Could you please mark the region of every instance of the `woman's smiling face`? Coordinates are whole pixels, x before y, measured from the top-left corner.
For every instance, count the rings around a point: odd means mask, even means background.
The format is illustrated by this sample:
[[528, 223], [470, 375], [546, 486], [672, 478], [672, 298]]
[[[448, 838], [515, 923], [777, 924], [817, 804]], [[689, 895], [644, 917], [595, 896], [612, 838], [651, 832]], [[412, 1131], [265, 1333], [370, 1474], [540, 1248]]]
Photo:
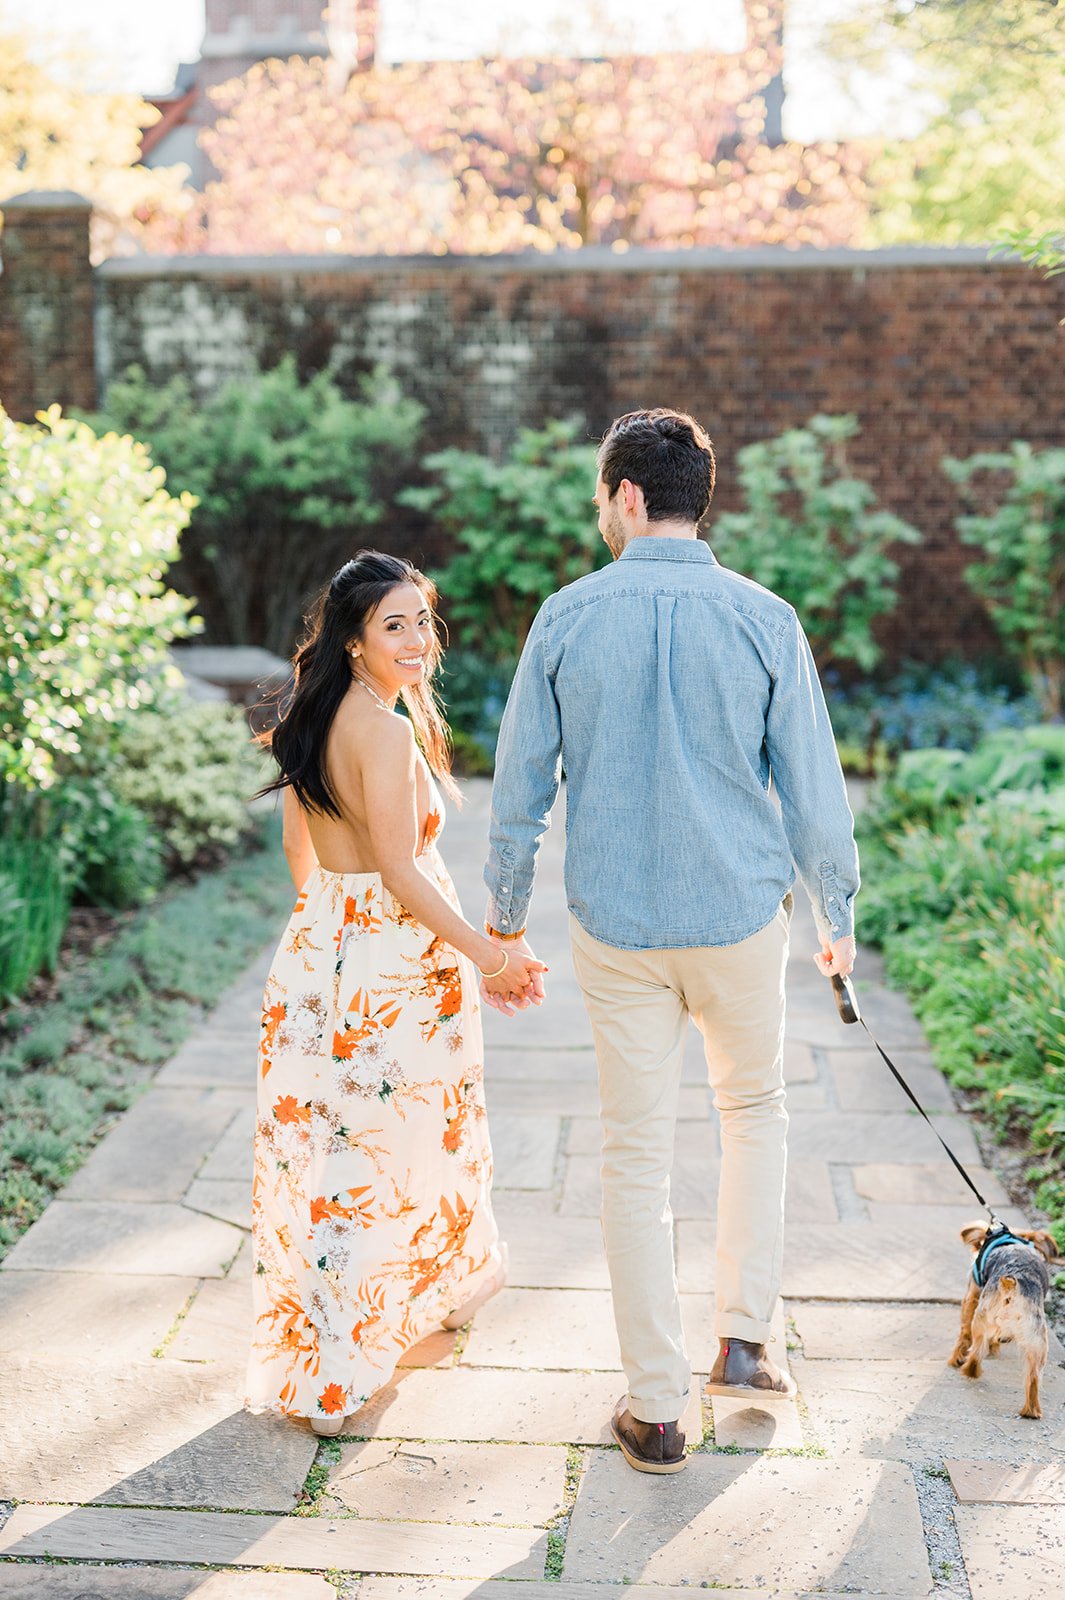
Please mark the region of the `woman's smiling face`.
[[356, 671], [367, 678], [380, 694], [394, 696], [402, 689], [420, 683], [429, 664], [435, 638], [431, 613], [421, 590], [413, 583], [402, 583], [390, 590], [367, 617], [362, 637], [354, 643]]

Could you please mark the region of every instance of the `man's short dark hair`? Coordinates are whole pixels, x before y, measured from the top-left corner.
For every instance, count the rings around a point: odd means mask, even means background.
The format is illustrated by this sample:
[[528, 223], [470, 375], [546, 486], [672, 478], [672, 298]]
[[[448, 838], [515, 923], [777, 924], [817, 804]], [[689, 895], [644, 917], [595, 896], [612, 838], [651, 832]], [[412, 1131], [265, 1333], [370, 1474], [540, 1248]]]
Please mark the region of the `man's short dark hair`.
[[703, 428], [689, 415], [666, 407], [630, 412], [613, 421], [600, 446], [597, 458], [600, 473], [612, 498], [624, 478], [641, 488], [649, 522], [676, 520], [698, 523], [709, 507], [715, 484], [716, 465], [712, 442]]

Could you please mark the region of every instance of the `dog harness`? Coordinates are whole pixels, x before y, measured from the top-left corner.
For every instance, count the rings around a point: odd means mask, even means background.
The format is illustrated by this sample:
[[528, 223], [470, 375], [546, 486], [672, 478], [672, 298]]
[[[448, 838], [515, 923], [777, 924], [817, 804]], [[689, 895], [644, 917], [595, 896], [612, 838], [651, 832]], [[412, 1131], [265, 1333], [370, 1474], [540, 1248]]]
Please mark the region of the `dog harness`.
[[993, 1251], [1002, 1246], [1014, 1244], [1023, 1246], [1031, 1250], [1036, 1249], [1031, 1241], [1019, 1238], [1004, 1225], [1000, 1225], [996, 1230], [989, 1229], [973, 1262], [972, 1274], [975, 1282], [981, 1288], [985, 1285], [987, 1278], [987, 1267], [989, 1258]]

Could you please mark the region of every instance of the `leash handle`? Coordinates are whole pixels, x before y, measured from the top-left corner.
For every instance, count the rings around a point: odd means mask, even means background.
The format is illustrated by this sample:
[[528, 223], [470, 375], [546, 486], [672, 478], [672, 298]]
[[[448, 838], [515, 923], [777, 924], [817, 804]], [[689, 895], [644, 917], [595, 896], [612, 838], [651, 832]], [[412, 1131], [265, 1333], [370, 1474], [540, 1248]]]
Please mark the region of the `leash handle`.
[[861, 1013], [853, 986], [849, 978], [835, 973], [831, 978], [833, 994], [839, 1015], [845, 1024], [860, 1023], [875, 1048], [908, 1098], [932, 1130], [962, 1179], [991, 1218], [993, 1226], [997, 1220], [994, 1212], [965, 1169], [933, 1123], [908, 1083], [871, 1032]]

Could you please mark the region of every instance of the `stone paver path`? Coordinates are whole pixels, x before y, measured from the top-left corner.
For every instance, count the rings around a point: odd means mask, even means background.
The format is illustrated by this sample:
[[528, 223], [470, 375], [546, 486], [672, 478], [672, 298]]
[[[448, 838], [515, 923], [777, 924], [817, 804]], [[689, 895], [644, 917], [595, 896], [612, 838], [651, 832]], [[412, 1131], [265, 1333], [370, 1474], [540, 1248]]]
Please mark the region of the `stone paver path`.
[[[857, 1029], [844, 1028], [809, 957], [816, 941], [804, 898], [794, 924], [786, 1066], [792, 1119], [785, 1274], [773, 1348], [798, 1379], [799, 1399], [758, 1408], [695, 1394], [686, 1422], [698, 1447], [684, 1475], [662, 1479], [633, 1474], [609, 1442], [605, 1423], [622, 1386], [598, 1221], [598, 1124], [594, 1056], [568, 953], [560, 819], [543, 848], [532, 926], [537, 950], [551, 965], [549, 1005], [512, 1020], [486, 1015], [488, 1097], [497, 1165], [497, 1210], [511, 1249], [511, 1286], [461, 1334], [437, 1333], [408, 1355], [396, 1381], [349, 1423], [344, 1443], [319, 1445], [306, 1425], [243, 1415], [239, 1403], [249, 1325], [251, 1140], [258, 1003], [270, 951], [237, 983], [14, 1250], [0, 1272], [0, 1491], [13, 1504], [0, 1529], [0, 1597], [94, 1600], [197, 1595], [198, 1600], [516, 1600], [602, 1600], [624, 1583], [648, 1600], [707, 1586], [727, 1595], [973, 1596], [975, 1600], [1057, 1600], [1065, 1589], [1065, 1373], [1055, 1340], [1040, 1422], [1020, 1420], [1020, 1358], [1008, 1346], [975, 1384], [947, 1366], [969, 1259], [957, 1230], [976, 1213], [934, 1141]], [[673, 1190], [679, 1276], [689, 1348], [701, 1374], [710, 1367], [718, 1133], [695, 1032], [686, 1054]], [[877, 958], [864, 953], [858, 971], [864, 1010], [979, 1181], [1019, 1224], [930, 1058], [909, 1007], [882, 986]], [[479, 782], [449, 826], [446, 851], [468, 911], [478, 916], [489, 785]]]

